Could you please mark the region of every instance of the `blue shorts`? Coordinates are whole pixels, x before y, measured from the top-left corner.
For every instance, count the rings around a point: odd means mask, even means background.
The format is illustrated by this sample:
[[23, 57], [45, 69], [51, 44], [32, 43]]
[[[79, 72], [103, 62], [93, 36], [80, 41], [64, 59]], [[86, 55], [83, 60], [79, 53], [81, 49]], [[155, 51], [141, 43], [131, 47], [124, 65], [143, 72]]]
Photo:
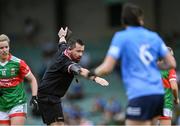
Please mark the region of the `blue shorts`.
[[150, 95], [148, 96], [144, 96], [132, 99], [129, 101], [126, 111], [126, 119], [135, 120], [140, 120], [144, 121], [147, 120], [151, 120], [155, 117], [160, 116], [158, 115], [162, 115], [163, 111], [164, 95]]

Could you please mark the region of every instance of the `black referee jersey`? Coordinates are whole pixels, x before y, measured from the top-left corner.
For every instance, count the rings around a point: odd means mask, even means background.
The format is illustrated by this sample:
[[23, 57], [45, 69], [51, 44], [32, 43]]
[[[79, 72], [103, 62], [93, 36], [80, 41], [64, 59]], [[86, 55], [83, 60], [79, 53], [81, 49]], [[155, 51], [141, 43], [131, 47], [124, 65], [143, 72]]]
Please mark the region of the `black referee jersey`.
[[[68, 70], [69, 65], [74, 64], [74, 62], [65, 55], [64, 52], [67, 47], [67, 44], [65, 43], [61, 43], [60, 45], [59, 43], [59, 48], [55, 55], [52, 59], [52, 60], [50, 64], [46, 70], [46, 71], [43, 77], [39, 87], [38, 90], [38, 96], [46, 96], [50, 97], [59, 98], [63, 97], [66, 92], [68, 89], [74, 77], [73, 73], [69, 73]], [[58, 99], [56, 100], [59, 101]]]

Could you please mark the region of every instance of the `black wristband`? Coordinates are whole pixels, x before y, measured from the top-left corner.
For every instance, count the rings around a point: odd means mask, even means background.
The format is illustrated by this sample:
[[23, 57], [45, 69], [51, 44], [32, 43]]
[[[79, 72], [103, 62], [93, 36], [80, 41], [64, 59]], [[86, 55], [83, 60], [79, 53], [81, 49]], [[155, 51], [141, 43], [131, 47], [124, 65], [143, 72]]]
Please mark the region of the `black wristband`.
[[95, 71], [89, 71], [88, 75], [86, 76], [89, 78], [93, 76], [95, 76], [97, 75], [93, 72]]
[[92, 77], [94, 78], [91, 80], [95, 81], [95, 78], [98, 76], [93, 72], [95, 71], [90, 71], [87, 76], [89, 79]]
[[94, 76], [93, 81], [95, 81], [95, 78], [98, 76]]

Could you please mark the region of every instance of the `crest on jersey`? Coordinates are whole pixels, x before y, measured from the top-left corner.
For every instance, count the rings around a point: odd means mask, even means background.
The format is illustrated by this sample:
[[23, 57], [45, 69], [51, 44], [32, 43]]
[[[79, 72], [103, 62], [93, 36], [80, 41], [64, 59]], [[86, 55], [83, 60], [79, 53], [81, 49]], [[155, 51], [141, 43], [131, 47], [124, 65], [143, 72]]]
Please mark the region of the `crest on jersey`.
[[15, 75], [15, 68], [11, 68], [10, 73], [12, 74], [10, 75]]

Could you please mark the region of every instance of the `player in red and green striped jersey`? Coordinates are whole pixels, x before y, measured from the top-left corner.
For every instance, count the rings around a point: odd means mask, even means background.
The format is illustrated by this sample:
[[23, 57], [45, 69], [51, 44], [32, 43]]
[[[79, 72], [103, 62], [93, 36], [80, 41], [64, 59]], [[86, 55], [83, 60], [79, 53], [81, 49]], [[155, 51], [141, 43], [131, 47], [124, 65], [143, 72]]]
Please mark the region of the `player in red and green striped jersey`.
[[[165, 90], [164, 103], [163, 115], [159, 118], [160, 122], [160, 125], [171, 125], [172, 115], [173, 109], [174, 107], [173, 100], [175, 104], [178, 104], [179, 102], [178, 93], [178, 89], [176, 77], [176, 73], [175, 69], [171, 69], [169, 70], [161, 70], [162, 79]], [[168, 48], [172, 55], [173, 55], [173, 52], [171, 48], [169, 46]], [[159, 61], [162, 62], [164, 61]]]
[[10, 54], [9, 49], [9, 43], [10, 41], [7, 35], [2, 34], [1, 36], [0, 34], [0, 125], [24, 125], [26, 117], [27, 109], [27, 104], [25, 91], [23, 85], [24, 87], [24, 79], [26, 78], [29, 82], [31, 86], [33, 99], [31, 101], [32, 103], [37, 95], [37, 82], [28, 65], [22, 60]]

